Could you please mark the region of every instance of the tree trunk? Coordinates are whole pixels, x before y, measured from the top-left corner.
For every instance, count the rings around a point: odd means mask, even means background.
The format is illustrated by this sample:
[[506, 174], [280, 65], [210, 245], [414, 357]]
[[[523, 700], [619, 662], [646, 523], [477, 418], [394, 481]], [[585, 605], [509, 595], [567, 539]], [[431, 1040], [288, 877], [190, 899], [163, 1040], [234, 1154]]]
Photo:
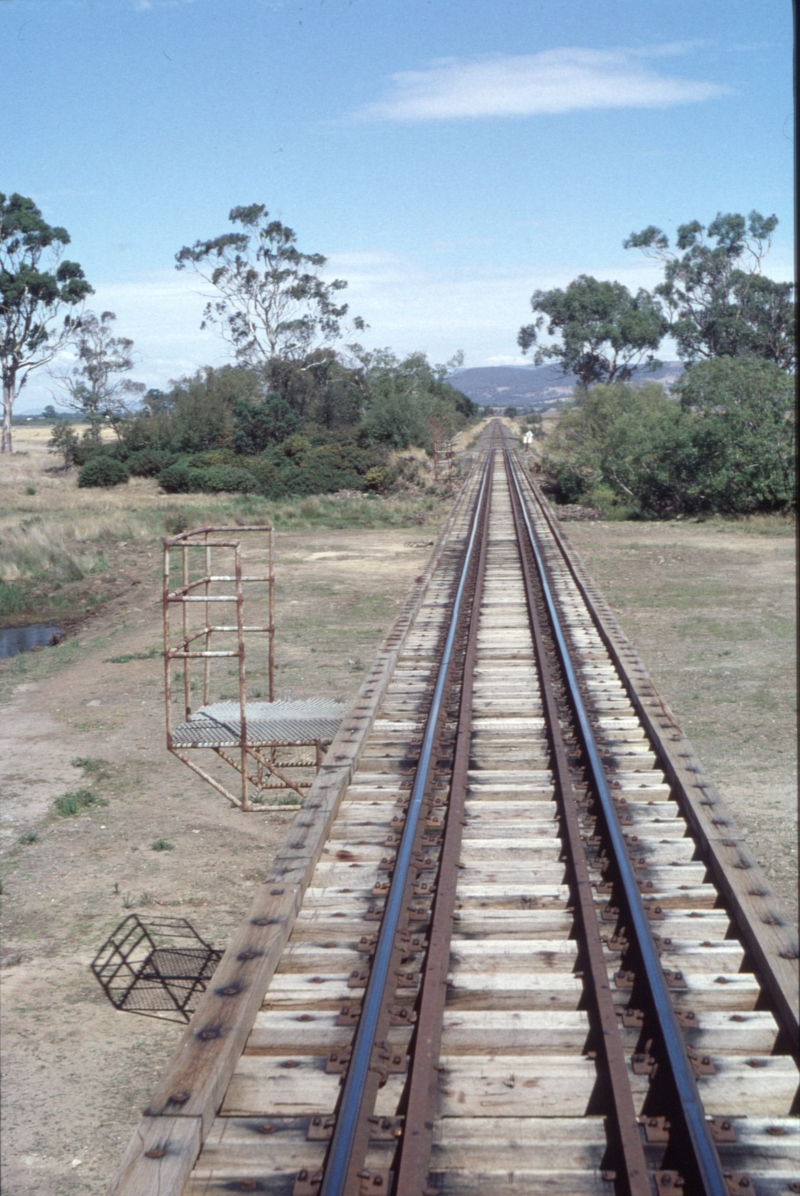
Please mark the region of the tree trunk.
[[12, 374], [3, 376], [3, 413], [2, 440], [0, 444], [0, 454], [12, 454], [12, 414], [15, 395], [15, 376]]

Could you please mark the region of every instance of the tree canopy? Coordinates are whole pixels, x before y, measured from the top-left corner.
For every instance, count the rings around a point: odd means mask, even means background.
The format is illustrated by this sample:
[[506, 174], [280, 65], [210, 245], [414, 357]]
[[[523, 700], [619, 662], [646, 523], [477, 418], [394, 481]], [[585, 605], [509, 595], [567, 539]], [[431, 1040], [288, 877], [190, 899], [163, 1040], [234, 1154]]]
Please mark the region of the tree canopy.
[[3, 423], [1, 452], [12, 452], [12, 419], [14, 402], [31, 371], [51, 362], [73, 336], [76, 320], [70, 313], [93, 291], [79, 264], [63, 259], [63, 251], [71, 239], [63, 227], [49, 225], [32, 199], [13, 193], [9, 198], [0, 192], [0, 366], [3, 383]]
[[92, 312], [84, 313], [74, 331], [74, 341], [78, 354], [78, 360], [69, 373], [56, 375], [67, 393], [65, 405], [78, 412], [89, 425], [89, 438], [99, 443], [101, 426], [107, 423], [119, 433], [121, 423], [131, 414], [130, 400], [142, 396], [145, 386], [122, 376], [134, 367], [133, 342], [130, 338], [114, 336], [112, 326], [116, 318], [114, 312], [104, 311], [99, 318]]
[[574, 405], [566, 411], [547, 445], [545, 467], [550, 487], [560, 501], [618, 505], [632, 512], [658, 516], [719, 512], [733, 514], [787, 510], [794, 505], [794, 382], [776, 364], [753, 357], [726, 358], [703, 361], [689, 369], [676, 386], [678, 398], [667, 395], [659, 384], [598, 386], [580, 393]]
[[[267, 365], [274, 359], [302, 360], [316, 348], [332, 344], [343, 335], [343, 322], [348, 313], [348, 304], [339, 302], [339, 294], [348, 285], [343, 279], [323, 280], [320, 273], [327, 259], [319, 253], [306, 254], [297, 248], [295, 231], [277, 220], [271, 220], [264, 204], [233, 207], [228, 218], [239, 229], [182, 248], [176, 256], [178, 270], [191, 266], [218, 291], [221, 297], [208, 302], [201, 327], [214, 327], [232, 346], [241, 364]], [[361, 330], [365, 323], [356, 316], [352, 326]]]
[[[654, 354], [667, 328], [667, 322], [657, 301], [643, 288], [634, 296], [623, 284], [598, 280], [588, 275], [581, 275], [564, 289], [536, 290], [530, 303], [535, 314], [539, 313], [535, 322], [520, 329], [517, 342], [525, 352], [536, 344], [535, 364], [539, 365], [549, 359], [558, 360], [564, 373], [574, 373], [585, 387], [595, 383], [608, 384], [629, 379], [637, 365], [645, 363], [654, 369], [658, 364]], [[540, 344], [540, 335], [545, 328], [548, 335], [561, 337], [555, 344]]]
[[674, 250], [664, 232], [652, 224], [624, 241], [624, 248], [637, 248], [664, 264], [664, 281], [654, 289], [668, 311], [670, 333], [676, 338], [680, 357], [687, 362], [726, 356], [754, 355], [769, 360], [785, 370], [792, 369], [795, 361], [795, 319], [792, 283], [774, 281], [762, 275], [762, 264], [778, 222], [776, 215], [765, 217], [753, 210], [746, 219], [739, 213], [720, 214], [706, 227], [696, 220], [679, 226]]

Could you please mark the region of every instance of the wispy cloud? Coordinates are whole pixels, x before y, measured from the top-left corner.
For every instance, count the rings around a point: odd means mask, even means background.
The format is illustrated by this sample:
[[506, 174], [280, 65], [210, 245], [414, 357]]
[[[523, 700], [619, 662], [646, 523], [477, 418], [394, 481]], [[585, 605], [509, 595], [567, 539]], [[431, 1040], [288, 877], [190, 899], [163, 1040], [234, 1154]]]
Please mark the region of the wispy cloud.
[[361, 109], [357, 115], [363, 118], [396, 121], [421, 121], [565, 113], [579, 110], [633, 107], [656, 108], [707, 100], [730, 93], [730, 89], [718, 84], [664, 74], [646, 65], [643, 59], [675, 57], [695, 47], [692, 43], [671, 44], [649, 49], [596, 50], [577, 48], [562, 48], [529, 55], [497, 55], [476, 60], [443, 59], [435, 61], [424, 69], [393, 74], [386, 95]]

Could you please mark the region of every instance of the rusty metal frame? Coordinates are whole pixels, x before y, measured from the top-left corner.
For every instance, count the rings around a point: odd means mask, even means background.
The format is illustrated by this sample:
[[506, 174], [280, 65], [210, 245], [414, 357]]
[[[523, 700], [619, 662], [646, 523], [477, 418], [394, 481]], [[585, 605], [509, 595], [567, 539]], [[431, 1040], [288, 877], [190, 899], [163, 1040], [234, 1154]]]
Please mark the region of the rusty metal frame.
[[[274, 528], [270, 525], [210, 526], [189, 530], [164, 540], [163, 575], [163, 644], [167, 749], [237, 808], [251, 811], [250, 786], [259, 792], [269, 788], [291, 789], [303, 799], [310, 784], [289, 776], [286, 770], [299, 767], [319, 770], [326, 740], [251, 742], [248, 736], [246, 686], [246, 637], [252, 634], [268, 635], [268, 701], [274, 702], [275, 616]], [[225, 658], [237, 660], [239, 717], [236, 754], [232, 754], [215, 745], [175, 745], [173, 729], [173, 662], [182, 662], [182, 677], [184, 718], [188, 721], [192, 714], [192, 671], [199, 663], [202, 673], [202, 706], [210, 701], [210, 674], [212, 661]], [[240, 783], [238, 797], [186, 753], [210, 750], [239, 773]], [[245, 574], [242, 559], [243, 538], [250, 532], [267, 536], [267, 573]], [[251, 582], [268, 585], [267, 623], [245, 623], [246, 589]], [[314, 762], [288, 764], [276, 758], [276, 749], [291, 747], [314, 748]], [[232, 572], [214, 573], [214, 550], [233, 554]], [[233, 604], [236, 622], [224, 622], [224, 616], [215, 616], [216, 604]], [[216, 648], [218, 635], [235, 636], [236, 647]], [[200, 623], [192, 623], [192, 610], [201, 611]], [[277, 778], [279, 785], [264, 783], [265, 774]], [[177, 569], [172, 558], [178, 554]], [[174, 622], [179, 624], [176, 636]]]

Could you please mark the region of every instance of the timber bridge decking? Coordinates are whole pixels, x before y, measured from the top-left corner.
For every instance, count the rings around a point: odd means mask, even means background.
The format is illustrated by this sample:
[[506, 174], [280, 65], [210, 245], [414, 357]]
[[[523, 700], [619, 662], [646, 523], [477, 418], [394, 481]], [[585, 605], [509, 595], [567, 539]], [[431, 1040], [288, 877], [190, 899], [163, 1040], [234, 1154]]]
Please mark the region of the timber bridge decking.
[[800, 1192], [800, 1136], [797, 1119], [797, 936], [670, 711], [497, 423], [490, 425], [434, 550], [325, 757], [323, 766], [147, 1107], [108, 1191], [115, 1196], [213, 1196], [244, 1190], [282, 1196], [424, 1196], [488, 1193], [498, 1196], [784, 1196]]

